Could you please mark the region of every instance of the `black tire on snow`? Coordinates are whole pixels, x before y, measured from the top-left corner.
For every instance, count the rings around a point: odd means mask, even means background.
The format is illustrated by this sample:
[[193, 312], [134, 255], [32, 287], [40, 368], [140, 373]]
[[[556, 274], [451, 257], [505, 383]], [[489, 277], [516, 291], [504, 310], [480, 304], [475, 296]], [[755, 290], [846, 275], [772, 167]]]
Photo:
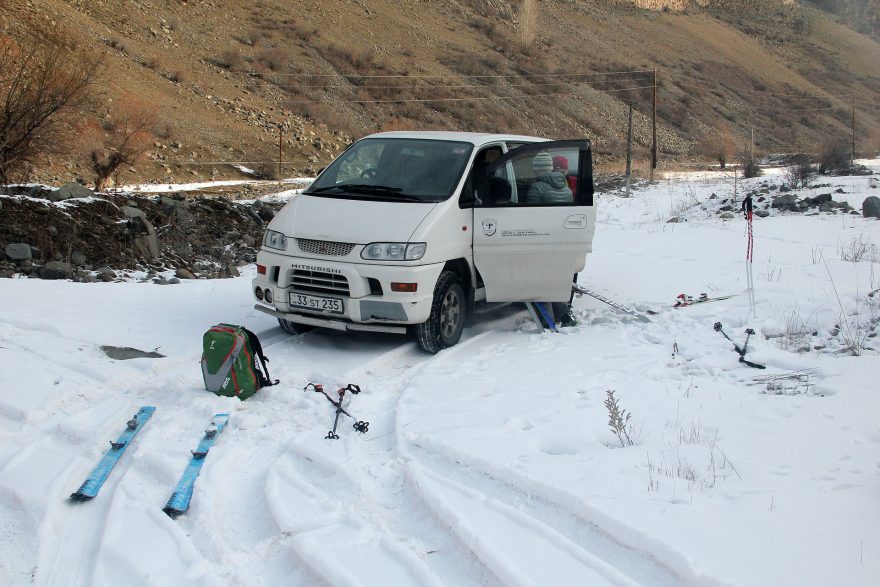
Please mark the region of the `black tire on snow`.
[[289, 334], [294, 335], [300, 335], [312, 330], [314, 326], [296, 323], [285, 320], [281, 318], [278, 318], [279, 325], [283, 330]]
[[415, 332], [417, 343], [425, 351], [434, 354], [445, 348], [453, 346], [460, 340], [466, 317], [467, 300], [460, 279], [456, 273], [451, 271], [443, 271], [436, 283], [430, 316], [426, 322], [416, 325]]

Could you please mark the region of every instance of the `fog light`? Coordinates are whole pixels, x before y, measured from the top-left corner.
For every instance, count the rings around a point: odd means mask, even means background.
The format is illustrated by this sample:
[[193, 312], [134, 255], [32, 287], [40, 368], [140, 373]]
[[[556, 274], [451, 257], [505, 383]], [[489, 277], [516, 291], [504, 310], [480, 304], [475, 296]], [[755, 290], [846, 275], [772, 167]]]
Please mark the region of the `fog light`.
[[265, 301], [268, 303], [272, 303], [273, 299], [272, 291], [268, 288], [266, 288], [264, 293]]
[[264, 298], [263, 291], [260, 287], [256, 287], [254, 292], [257, 299], [257, 300], [262, 301]]
[[397, 292], [404, 292], [413, 293], [417, 291], [417, 283], [409, 283], [391, 282], [391, 290]]

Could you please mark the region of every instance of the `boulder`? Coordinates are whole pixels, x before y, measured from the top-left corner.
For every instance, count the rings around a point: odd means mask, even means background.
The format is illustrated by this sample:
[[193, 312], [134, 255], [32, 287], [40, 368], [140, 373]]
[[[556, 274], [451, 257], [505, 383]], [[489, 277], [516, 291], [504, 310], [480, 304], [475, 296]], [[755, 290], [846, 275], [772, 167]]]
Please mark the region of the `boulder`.
[[862, 207], [862, 215], [866, 218], [871, 217], [880, 219], [880, 198], [874, 196], [870, 196], [864, 200]]
[[50, 261], [43, 266], [39, 271], [39, 276], [44, 279], [66, 279], [71, 276], [72, 272], [71, 264], [60, 261]]
[[145, 213], [137, 207], [127, 206], [122, 206], [121, 210], [125, 216], [129, 219], [136, 218], [145, 218]]
[[96, 273], [98, 278], [102, 281], [107, 282], [113, 281], [117, 277], [115, 272], [110, 268], [105, 266], [98, 269]]
[[820, 194], [812, 198], [808, 198], [812, 203], [812, 204], [817, 206], [832, 201], [832, 197], [830, 193], [826, 193], [824, 194]]
[[151, 223], [147, 220], [145, 216], [135, 216], [130, 218], [126, 224], [127, 231], [133, 235], [133, 246], [138, 255], [148, 260], [159, 258], [160, 250], [156, 231]]
[[769, 216], [770, 215], [769, 211], [765, 210], [756, 210], [755, 212], [754, 210], [754, 215], [759, 216], [757, 217], [765, 218]]
[[30, 197], [38, 199], [50, 199], [50, 196], [55, 190], [47, 187], [38, 185], [30, 188], [27, 195]]
[[69, 182], [57, 190], [47, 193], [48, 199], [55, 201], [60, 201], [75, 198], [85, 198], [95, 196], [93, 191], [76, 182]]
[[727, 211], [722, 213], [721, 213], [719, 217], [726, 220], [735, 218], [735, 214], [732, 212]]
[[71, 263], [74, 265], [81, 266], [86, 264], [87, 260], [85, 255], [82, 251], [74, 250], [71, 254]]
[[186, 269], [182, 268], [178, 268], [175, 273], [176, 277], [182, 279], [196, 279], [196, 276], [190, 271]]
[[32, 259], [33, 256], [31, 246], [25, 243], [15, 243], [6, 245], [5, 250], [5, 254], [8, 259], [12, 261], [23, 261]]
[[774, 208], [789, 209], [796, 204], [797, 200], [796, 195], [792, 194], [788, 194], [780, 196], [773, 198], [771, 206]]

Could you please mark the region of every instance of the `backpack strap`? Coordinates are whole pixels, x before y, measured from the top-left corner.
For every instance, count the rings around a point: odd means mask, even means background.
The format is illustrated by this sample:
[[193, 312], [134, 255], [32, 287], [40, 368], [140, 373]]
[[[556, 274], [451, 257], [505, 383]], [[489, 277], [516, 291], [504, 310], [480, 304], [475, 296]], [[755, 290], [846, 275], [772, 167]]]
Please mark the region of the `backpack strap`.
[[261, 388], [278, 384], [280, 381], [277, 379], [273, 381], [270, 377], [266, 363], [270, 360], [264, 355], [261, 344], [256, 334], [243, 326], [240, 327], [247, 336], [255, 355], [259, 358], [262, 369], [261, 373], [258, 369], [257, 373], [260, 380]]

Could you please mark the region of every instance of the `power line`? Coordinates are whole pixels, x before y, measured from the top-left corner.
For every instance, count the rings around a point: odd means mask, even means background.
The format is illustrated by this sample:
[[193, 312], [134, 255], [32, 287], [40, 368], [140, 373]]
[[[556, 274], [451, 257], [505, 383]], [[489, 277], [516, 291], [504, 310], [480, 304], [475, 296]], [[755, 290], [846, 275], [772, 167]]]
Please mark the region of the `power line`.
[[414, 90], [432, 90], [476, 88], [495, 89], [518, 87], [553, 86], [586, 84], [593, 88], [595, 84], [610, 84], [628, 82], [646, 82], [651, 80], [647, 79], [618, 78], [611, 80], [594, 80], [575, 82], [558, 81], [554, 82], [535, 82], [523, 84], [507, 84], [503, 86], [480, 84], [434, 85], [361, 85], [339, 84], [315, 85], [303, 85], [287, 86], [288, 89], [387, 89]]
[[272, 72], [260, 72], [245, 70], [229, 70], [230, 73], [236, 73], [258, 77], [271, 76], [302, 77], [306, 78], [317, 77], [366, 78], [397, 78], [416, 79], [459, 78], [478, 79], [501, 78], [527, 78], [531, 77], [548, 78], [571, 77], [588, 77], [645, 73], [653, 73], [653, 70], [635, 70], [608, 72], [578, 73], [534, 74], [529, 73], [515, 74], [495, 74], [475, 75], [459, 73], [422, 75], [400, 74], [363, 74], [345, 73], [323, 74]]
[[[679, 83], [683, 83], [687, 85], [703, 87], [707, 85], [721, 87], [730, 91], [748, 94], [768, 96], [772, 96], [791, 97], [797, 99], [807, 99], [816, 98], [830, 100], [839, 98], [831, 94], [809, 94], [799, 93], [773, 92], [757, 90], [749, 90], [734, 88], [726, 84], [699, 79], [676, 71], [675, 75], [684, 78], [688, 78], [696, 80], [696, 82], [683, 82], [676, 80]], [[852, 97], [857, 94], [842, 94], [841, 97]]]
[[[344, 99], [332, 100], [336, 102], [340, 101], [346, 103], [395, 103], [418, 102], [445, 102], [468, 101], [501, 100], [509, 99], [513, 100], [548, 97], [569, 96], [576, 95], [576, 92], [571, 92], [536, 94], [525, 94], [514, 96], [476, 96], [441, 98], [409, 98], [387, 99], [363, 100]], [[596, 89], [596, 91], [605, 92], [618, 92], [653, 88], [653, 85], [614, 89]], [[305, 100], [290, 100], [285, 103], [290, 104], [307, 104], [325, 102], [330, 102], [330, 100], [318, 99], [307, 99]]]

